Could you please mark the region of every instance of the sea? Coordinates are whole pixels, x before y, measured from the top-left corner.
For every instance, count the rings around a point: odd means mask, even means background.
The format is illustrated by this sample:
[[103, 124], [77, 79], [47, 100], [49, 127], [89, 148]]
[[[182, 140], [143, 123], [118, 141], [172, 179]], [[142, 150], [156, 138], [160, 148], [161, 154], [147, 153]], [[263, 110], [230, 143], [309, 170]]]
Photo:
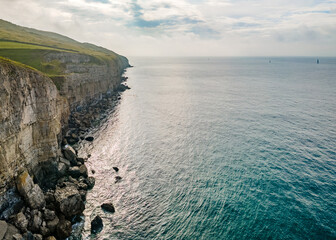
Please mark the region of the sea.
[[[96, 186], [88, 193], [85, 214], [85, 230], [82, 239], [116, 239], [121, 240], [162, 239], [210, 240], [225, 239], [336, 239], [336, 58], [319, 58], [319, 65], [314, 57], [230, 57], [224, 58], [216, 57], [170, 58], [135, 57], [128, 59], [134, 67], [126, 70], [127, 84], [131, 89], [123, 93], [120, 101], [104, 121], [91, 133], [95, 140], [81, 145], [80, 154], [89, 157], [87, 165], [91, 175], [96, 178]], [[98, 214], [103, 219], [104, 229], [94, 236], [90, 232], [90, 222]], [[115, 205], [115, 213], [104, 212], [99, 205], [109, 201]], [[121, 176], [121, 180], [117, 181], [115, 176]], [[120, 168], [117, 173], [112, 167]]]

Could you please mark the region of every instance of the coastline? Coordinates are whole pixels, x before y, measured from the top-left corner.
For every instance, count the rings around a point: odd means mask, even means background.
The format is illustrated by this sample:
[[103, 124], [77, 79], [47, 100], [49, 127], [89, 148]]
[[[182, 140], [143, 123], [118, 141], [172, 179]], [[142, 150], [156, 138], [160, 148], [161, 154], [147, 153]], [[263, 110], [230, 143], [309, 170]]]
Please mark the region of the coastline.
[[[91, 142], [95, 140], [90, 135], [90, 131], [101, 124], [108, 114], [117, 105], [121, 98], [121, 93], [130, 88], [124, 83], [128, 77], [120, 76], [120, 84], [116, 91], [102, 94], [100, 98], [92, 100], [84, 106], [76, 107], [70, 114], [68, 122], [63, 123], [62, 128], [62, 137], [57, 159], [55, 162], [47, 161], [44, 165], [38, 176], [30, 175], [28, 171], [25, 171], [16, 178], [7, 192], [1, 196], [0, 203], [1, 223], [0, 239], [46, 239], [50, 240], [55, 239], [81, 239], [84, 218], [82, 214], [85, 208], [86, 192], [93, 188], [95, 183], [94, 172], [89, 173], [85, 163], [88, 159], [78, 157], [77, 150], [82, 141]], [[36, 184], [37, 177], [42, 184]]]

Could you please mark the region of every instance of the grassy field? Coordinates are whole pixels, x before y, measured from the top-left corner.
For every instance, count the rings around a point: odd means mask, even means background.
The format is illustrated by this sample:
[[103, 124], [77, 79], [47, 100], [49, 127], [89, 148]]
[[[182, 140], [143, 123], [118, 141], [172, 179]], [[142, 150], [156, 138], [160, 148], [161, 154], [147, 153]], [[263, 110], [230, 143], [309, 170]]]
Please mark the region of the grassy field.
[[37, 30], [16, 25], [0, 19], [0, 56], [22, 63], [40, 71], [53, 78], [64, 76], [65, 65], [58, 61], [47, 62], [44, 57], [47, 54], [53, 52], [70, 52], [88, 55], [90, 58], [92, 64], [103, 64], [108, 61], [115, 60], [119, 55], [107, 49], [86, 43], [81, 43], [67, 37], [55, 33]]

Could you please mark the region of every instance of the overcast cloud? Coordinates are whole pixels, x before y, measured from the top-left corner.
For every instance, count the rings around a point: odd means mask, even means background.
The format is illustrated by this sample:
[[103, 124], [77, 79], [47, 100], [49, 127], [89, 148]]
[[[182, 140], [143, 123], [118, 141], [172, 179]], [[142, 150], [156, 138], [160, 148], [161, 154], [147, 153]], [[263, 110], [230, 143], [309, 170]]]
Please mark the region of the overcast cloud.
[[166, 56], [280, 56], [298, 55], [303, 56], [336, 56], [336, 0], [169, 0], [32, 0], [0, 0], [0, 18], [16, 24], [59, 33], [73, 38], [82, 42], [90, 42], [110, 49], [127, 56], [161, 55]]

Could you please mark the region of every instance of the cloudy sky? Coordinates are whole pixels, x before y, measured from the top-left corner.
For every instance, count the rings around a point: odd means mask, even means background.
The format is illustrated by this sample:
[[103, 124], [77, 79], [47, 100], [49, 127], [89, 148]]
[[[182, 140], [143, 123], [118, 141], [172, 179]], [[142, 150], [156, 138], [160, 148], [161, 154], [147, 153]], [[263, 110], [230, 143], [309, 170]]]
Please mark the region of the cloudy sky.
[[336, 0], [0, 0], [0, 18], [21, 25], [63, 34], [82, 42], [90, 42], [113, 50], [127, 56], [182, 56], [288, 56], [292, 55], [309, 56], [336, 56]]

